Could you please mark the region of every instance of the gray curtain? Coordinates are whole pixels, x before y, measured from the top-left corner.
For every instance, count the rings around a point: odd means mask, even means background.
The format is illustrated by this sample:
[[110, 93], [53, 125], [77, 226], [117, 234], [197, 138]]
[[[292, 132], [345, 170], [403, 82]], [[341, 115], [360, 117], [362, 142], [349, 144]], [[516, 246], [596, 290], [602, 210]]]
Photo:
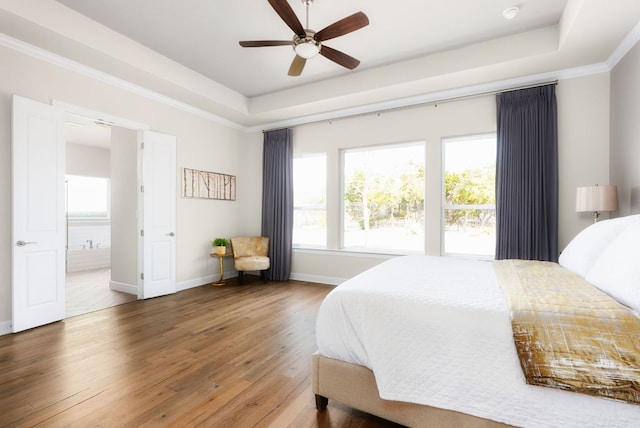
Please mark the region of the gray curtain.
[[268, 279], [279, 281], [284, 281], [289, 278], [291, 270], [293, 220], [293, 148], [291, 128], [264, 132], [263, 159], [262, 232], [262, 236], [270, 237], [269, 251], [271, 262], [271, 268], [265, 273]]
[[558, 176], [557, 141], [557, 112], [555, 92], [555, 84], [501, 93], [496, 96], [497, 108], [496, 224], [497, 241], [496, 246], [496, 259], [516, 259], [558, 261]]

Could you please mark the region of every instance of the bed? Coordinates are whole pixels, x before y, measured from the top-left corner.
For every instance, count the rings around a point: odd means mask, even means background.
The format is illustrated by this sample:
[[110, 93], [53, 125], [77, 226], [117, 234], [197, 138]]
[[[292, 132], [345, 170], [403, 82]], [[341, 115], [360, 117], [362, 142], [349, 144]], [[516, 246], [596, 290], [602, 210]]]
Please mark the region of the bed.
[[[329, 399], [407, 426], [453, 426], [600, 427], [604, 426], [619, 427], [637, 426], [640, 422], [640, 404], [554, 388], [527, 384], [515, 344], [511, 310], [497, 278], [494, 262], [443, 257], [405, 256], [391, 259], [349, 280], [332, 290], [321, 305], [316, 324], [318, 351], [313, 357], [312, 383], [318, 410], [323, 411]], [[573, 275], [621, 308], [633, 322], [640, 321], [640, 214], [596, 223], [577, 235], [562, 253], [557, 268], [561, 274]], [[630, 337], [631, 354], [624, 358], [630, 365], [632, 379], [640, 380], [640, 335]], [[632, 381], [631, 395], [640, 396], [639, 382]]]

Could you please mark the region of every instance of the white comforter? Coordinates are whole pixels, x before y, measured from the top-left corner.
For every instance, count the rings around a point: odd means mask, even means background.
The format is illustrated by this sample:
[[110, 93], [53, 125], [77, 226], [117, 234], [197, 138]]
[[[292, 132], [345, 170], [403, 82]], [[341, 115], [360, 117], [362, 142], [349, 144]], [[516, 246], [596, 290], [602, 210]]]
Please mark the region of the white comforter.
[[331, 292], [322, 304], [318, 316], [316, 329], [319, 352], [325, 356], [365, 366], [374, 372], [381, 399], [418, 403], [462, 412], [518, 426], [537, 427], [623, 427], [640, 426], [640, 406], [543, 387], [527, 385], [522, 374], [513, 341], [507, 304], [498, 284], [490, 262], [423, 256], [409, 256], [391, 259], [345, 282]]

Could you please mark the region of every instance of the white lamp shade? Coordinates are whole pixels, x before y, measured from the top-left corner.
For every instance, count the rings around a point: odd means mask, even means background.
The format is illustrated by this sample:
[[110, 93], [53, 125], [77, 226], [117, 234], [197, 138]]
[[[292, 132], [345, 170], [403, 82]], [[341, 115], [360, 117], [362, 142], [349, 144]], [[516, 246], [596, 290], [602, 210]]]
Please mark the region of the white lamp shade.
[[595, 185], [597, 186], [578, 187], [576, 194], [576, 212], [594, 212], [617, 211], [617, 186], [613, 185]]

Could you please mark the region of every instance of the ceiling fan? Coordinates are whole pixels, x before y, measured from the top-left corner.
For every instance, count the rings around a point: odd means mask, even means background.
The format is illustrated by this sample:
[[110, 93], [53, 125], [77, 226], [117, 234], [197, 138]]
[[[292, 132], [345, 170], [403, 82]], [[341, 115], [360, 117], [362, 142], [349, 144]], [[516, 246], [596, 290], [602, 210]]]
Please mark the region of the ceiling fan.
[[[358, 12], [334, 23], [317, 32], [303, 27], [287, 0], [267, 0], [281, 18], [294, 33], [293, 40], [289, 41], [274, 40], [252, 41], [239, 41], [240, 46], [247, 47], [281, 46], [288, 45], [292, 46], [296, 54], [287, 74], [293, 76], [301, 75], [307, 60], [314, 57], [318, 54], [348, 69], [354, 69], [359, 65], [360, 61], [342, 52], [322, 44], [324, 41], [350, 33], [369, 24], [367, 16], [362, 12]], [[302, 0], [306, 7], [306, 26], [309, 27], [309, 6], [315, 0]]]

